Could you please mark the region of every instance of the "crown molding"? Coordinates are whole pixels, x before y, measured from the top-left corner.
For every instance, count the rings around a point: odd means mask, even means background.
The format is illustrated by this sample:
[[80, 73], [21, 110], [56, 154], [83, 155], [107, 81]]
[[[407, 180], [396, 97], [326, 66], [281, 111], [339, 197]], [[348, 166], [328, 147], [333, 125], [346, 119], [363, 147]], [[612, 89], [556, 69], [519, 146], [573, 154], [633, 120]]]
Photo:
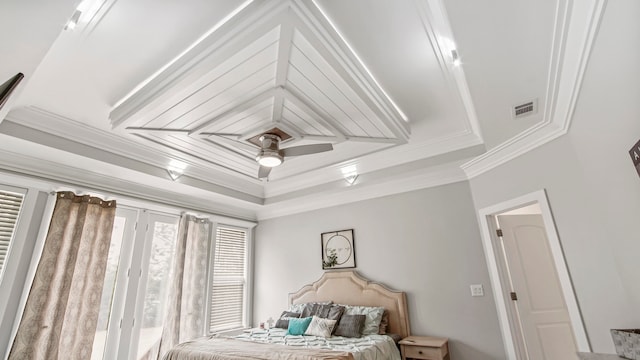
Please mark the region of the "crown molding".
[[[366, 174], [360, 175], [351, 187], [342, 178], [332, 191], [312, 193], [283, 200], [276, 200], [267, 199], [264, 205], [256, 212], [258, 221], [284, 216], [360, 201], [449, 184], [468, 180], [465, 174], [460, 168], [460, 162], [435, 167], [418, 169], [410, 173], [403, 173], [380, 180], [372, 179]], [[336, 186], [340, 189], [335, 190]]]
[[381, 170], [393, 166], [400, 165], [422, 160], [426, 158], [431, 158], [451, 152], [478, 146], [483, 144], [482, 140], [474, 134], [467, 132], [447, 136], [421, 143], [410, 143], [386, 149], [354, 159], [285, 178], [277, 181], [265, 183], [264, 198], [269, 198], [306, 189], [323, 184], [343, 180], [342, 170], [349, 167], [356, 167], [358, 174], [363, 174]]
[[[179, 155], [153, 148], [131, 138], [125, 134], [113, 133], [90, 126], [37, 107], [30, 106], [12, 110], [7, 117], [7, 121], [17, 126], [36, 130], [42, 132], [41, 136], [58, 137], [68, 140], [68, 146], [73, 143], [77, 143], [98, 149], [107, 154], [112, 154], [131, 159], [131, 154], [135, 154], [135, 162], [166, 170], [168, 164], [167, 159], [179, 160], [187, 165], [187, 174], [194, 178], [203, 179], [207, 182], [262, 198], [263, 188], [260, 181], [252, 178], [245, 181], [238, 181], [236, 172], [220, 166], [183, 154]], [[67, 149], [80, 155], [80, 150]], [[217, 171], [210, 171], [212, 166]], [[139, 167], [132, 170], [138, 170], [143, 167]], [[124, 162], [117, 164], [123, 166]]]
[[486, 153], [460, 166], [471, 179], [488, 171], [550, 141], [566, 134], [569, 130], [591, 50], [602, 18], [607, 0], [582, 0], [578, 1], [558, 0], [552, 52], [549, 73], [543, 121], [501, 144], [491, 149]]
[[[200, 189], [178, 182], [174, 182], [131, 170], [126, 170], [115, 165], [107, 166], [101, 166], [101, 173], [77, 166], [71, 166], [39, 157], [18, 153], [4, 149], [0, 149], [0, 167], [2, 171], [32, 178], [51, 185], [51, 191], [61, 186], [80, 187], [84, 190], [95, 191], [101, 193], [111, 193], [139, 200], [159, 203], [172, 206], [191, 211], [197, 211], [216, 214], [249, 220], [255, 220], [255, 210], [261, 205], [255, 204], [251, 205], [243, 201], [214, 192]], [[4, 135], [0, 135], [5, 146], [23, 149], [27, 147], [24, 140], [14, 138]], [[53, 151], [44, 146], [34, 145], [37, 151]], [[69, 154], [70, 159], [82, 156]], [[118, 174], [115, 177], [109, 174]], [[128, 179], [140, 179], [134, 181]]]
[[[79, 167], [88, 167], [97, 171], [109, 168], [115, 173], [123, 174], [133, 170], [133, 175], [142, 177], [139, 183], [148, 183], [151, 179], [161, 181], [171, 180], [165, 167], [157, 167], [132, 158], [108, 152], [90, 145], [83, 144], [38, 130], [17, 124], [8, 120], [0, 124], [0, 132], [9, 137], [5, 142], [18, 140], [23, 141], [18, 148], [23, 148], [26, 154], [31, 154], [35, 156], [40, 156], [51, 161], [58, 162], [62, 165], [70, 165], [70, 159], [75, 157]], [[184, 175], [172, 183], [186, 184], [209, 192], [213, 194], [255, 204], [262, 204], [263, 200], [261, 196], [256, 196], [193, 177]], [[35, 165], [43, 165], [35, 162], [32, 167], [26, 169], [39, 170]], [[50, 168], [44, 167], [43, 171], [48, 172]], [[149, 176], [152, 178], [142, 179]]]

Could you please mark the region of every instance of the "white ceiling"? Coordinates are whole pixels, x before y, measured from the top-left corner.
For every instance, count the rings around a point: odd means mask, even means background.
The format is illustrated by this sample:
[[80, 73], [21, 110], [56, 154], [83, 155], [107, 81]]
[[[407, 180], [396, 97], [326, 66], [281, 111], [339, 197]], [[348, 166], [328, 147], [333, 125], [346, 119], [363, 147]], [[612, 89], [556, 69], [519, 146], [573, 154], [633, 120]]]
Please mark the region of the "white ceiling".
[[[603, 5], [601, 0], [579, 2], [507, 0], [472, 2], [461, 0], [404, 0], [382, 1], [356, 0], [257, 0], [244, 2], [229, 0], [148, 1], [84, 0], [78, 7], [83, 13], [74, 31], [62, 29], [78, 2], [58, 0], [55, 11], [11, 1], [0, 4], [3, 42], [13, 57], [0, 74], [4, 79], [21, 70], [27, 77], [0, 115], [7, 116], [0, 125], [0, 150], [14, 159], [1, 162], [4, 168], [77, 184], [86, 183], [123, 193], [123, 187], [138, 195], [210, 211], [223, 211], [234, 216], [264, 218], [350, 201], [458, 181], [556, 136], [567, 125]], [[282, 146], [331, 142], [334, 151], [288, 158], [272, 171], [268, 181], [257, 179], [256, 146], [246, 140], [276, 127], [292, 136]], [[533, 100], [537, 101], [538, 113], [514, 120], [511, 107]], [[184, 167], [184, 175], [173, 182], [166, 171], [168, 166]], [[355, 171], [360, 175], [351, 187], [342, 177]], [[462, 66], [453, 65], [452, 49], [461, 56]]]

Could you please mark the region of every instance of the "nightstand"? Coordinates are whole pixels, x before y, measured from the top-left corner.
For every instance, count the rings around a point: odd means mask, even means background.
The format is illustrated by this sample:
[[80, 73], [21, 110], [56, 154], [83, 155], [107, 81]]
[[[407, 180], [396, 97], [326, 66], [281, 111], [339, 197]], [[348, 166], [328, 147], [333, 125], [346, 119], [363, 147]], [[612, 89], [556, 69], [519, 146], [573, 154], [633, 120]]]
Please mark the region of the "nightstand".
[[410, 336], [400, 340], [402, 359], [405, 360], [408, 358], [416, 359], [435, 360], [441, 360], [450, 359], [448, 347], [448, 339], [444, 338], [424, 336]]

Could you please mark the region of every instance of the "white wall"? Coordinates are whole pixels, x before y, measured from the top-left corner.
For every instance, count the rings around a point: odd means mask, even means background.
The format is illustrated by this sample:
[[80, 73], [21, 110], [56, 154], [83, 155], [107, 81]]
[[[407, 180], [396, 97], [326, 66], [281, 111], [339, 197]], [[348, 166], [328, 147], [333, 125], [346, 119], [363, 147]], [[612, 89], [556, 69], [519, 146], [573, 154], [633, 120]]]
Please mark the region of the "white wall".
[[[255, 253], [255, 287], [254, 322], [264, 321], [270, 317], [276, 318], [287, 305], [287, 295], [322, 276], [320, 233], [354, 228], [357, 271], [366, 277], [407, 293], [412, 334], [450, 337], [451, 358], [458, 360], [504, 359], [505, 356], [475, 214], [468, 182], [454, 184], [375, 199], [260, 222], [256, 229]], [[469, 284], [484, 284], [486, 296], [471, 298]]]
[[594, 47], [570, 130], [567, 135], [471, 180], [471, 186], [476, 207], [480, 209], [546, 187], [558, 231], [592, 348], [597, 352], [615, 353], [609, 332], [611, 328], [640, 327], [640, 260], [640, 181], [627, 152], [640, 137], [640, 45], [640, 23], [636, 20], [640, 12], [640, 2], [633, 0], [608, 1], [602, 24]]

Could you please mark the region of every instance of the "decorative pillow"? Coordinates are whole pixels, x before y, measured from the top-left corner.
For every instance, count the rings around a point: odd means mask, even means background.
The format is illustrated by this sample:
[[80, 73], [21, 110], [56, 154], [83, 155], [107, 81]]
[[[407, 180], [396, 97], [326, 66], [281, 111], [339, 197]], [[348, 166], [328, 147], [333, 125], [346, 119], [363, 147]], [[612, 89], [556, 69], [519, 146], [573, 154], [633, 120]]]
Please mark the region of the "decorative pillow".
[[332, 332], [338, 320], [333, 320], [321, 318], [317, 316], [313, 316], [311, 322], [308, 327], [304, 333], [306, 335], [311, 335], [323, 337], [331, 337]]
[[332, 301], [327, 301], [323, 302], [319, 302], [305, 303], [291, 304], [289, 307], [288, 311], [302, 313], [305, 307], [306, 306], [310, 304], [319, 304], [321, 305], [332, 304]]
[[343, 314], [334, 333], [335, 335], [339, 336], [355, 338], [361, 337], [364, 324], [366, 319], [366, 315], [351, 315]]
[[303, 335], [307, 329], [312, 320], [312, 317], [308, 317], [304, 318], [293, 318], [289, 319], [289, 323], [287, 331], [287, 335]]
[[344, 314], [352, 315], [356, 315], [360, 314], [366, 316], [364, 327], [362, 330], [362, 335], [378, 334], [380, 324], [384, 311], [383, 307], [354, 306], [349, 305], [345, 305], [345, 310]]
[[331, 320], [335, 320], [339, 321], [345, 310], [344, 306], [336, 305], [332, 305], [329, 310], [325, 317], [326, 318]]
[[304, 308], [301, 314], [301, 317], [317, 316], [322, 318], [326, 318], [330, 310], [332, 305], [330, 304], [308, 303]]
[[389, 319], [389, 315], [387, 310], [385, 309], [379, 326], [378, 333], [378, 334], [383, 335], [385, 335], [387, 330]]
[[283, 311], [280, 317], [276, 322], [275, 327], [278, 328], [287, 329], [289, 324], [289, 320], [292, 318], [300, 318], [300, 313], [285, 311]]
[[[345, 310], [346, 309], [342, 306], [338, 305], [332, 305], [326, 317], [326, 318], [331, 320], [335, 320], [339, 322]], [[334, 334], [337, 328], [337, 324], [333, 330]]]

